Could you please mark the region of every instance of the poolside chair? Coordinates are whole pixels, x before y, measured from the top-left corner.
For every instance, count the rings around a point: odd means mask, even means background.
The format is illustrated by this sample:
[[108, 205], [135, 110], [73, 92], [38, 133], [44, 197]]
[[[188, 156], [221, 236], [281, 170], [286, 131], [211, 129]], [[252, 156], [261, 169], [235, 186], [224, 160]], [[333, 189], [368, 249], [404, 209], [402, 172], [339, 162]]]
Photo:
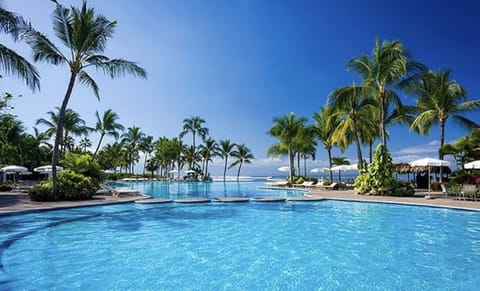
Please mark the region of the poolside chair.
[[326, 190], [334, 190], [338, 189], [338, 183], [336, 182], [333, 183], [327, 186], [321, 186]]
[[298, 187], [302, 188], [303, 187], [307, 187], [313, 185], [314, 182], [312, 181], [305, 181], [301, 184], [293, 184], [294, 187]]

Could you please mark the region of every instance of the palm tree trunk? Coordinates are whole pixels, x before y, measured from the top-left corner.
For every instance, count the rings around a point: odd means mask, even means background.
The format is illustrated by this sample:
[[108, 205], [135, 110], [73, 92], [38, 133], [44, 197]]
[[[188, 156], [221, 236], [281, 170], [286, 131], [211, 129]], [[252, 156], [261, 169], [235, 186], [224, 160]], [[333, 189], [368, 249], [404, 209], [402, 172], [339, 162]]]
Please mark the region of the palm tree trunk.
[[225, 158], [224, 170], [223, 179], [225, 183], [226, 177], [227, 165], [228, 157], [227, 155]]
[[354, 131], [356, 145], [357, 149], [358, 167], [359, 170], [363, 169], [363, 157], [361, 149], [361, 144], [360, 139], [358, 135], [358, 130], [356, 126], [356, 123], [354, 123], [354, 127], [355, 133]]
[[143, 170], [143, 175], [145, 175], [146, 166], [148, 158], [148, 152], [146, 152], [145, 155], [144, 165]]
[[386, 97], [384, 93], [385, 92], [382, 92], [380, 97], [381, 101], [381, 114], [380, 118], [381, 118], [380, 122], [381, 122], [380, 126], [381, 126], [380, 130], [382, 143], [384, 146], [386, 151], [387, 149], [387, 144], [385, 127], [385, 123], [386, 107]]
[[330, 179], [330, 183], [334, 182], [333, 181], [333, 173], [331, 169], [332, 167], [332, 163], [331, 148], [327, 148], [328, 157], [329, 161], [329, 167]]
[[104, 137], [104, 134], [102, 133], [99, 140], [98, 144], [94, 153], [93, 156], [94, 157], [96, 156], [98, 152]]
[[[445, 120], [441, 120], [440, 123], [440, 146], [439, 155], [439, 159], [443, 160], [444, 155], [441, 149], [443, 148], [444, 144], [445, 125]], [[439, 174], [440, 178], [439, 182], [442, 183], [443, 169], [440, 165], [440, 167]]]
[[60, 110], [59, 115], [59, 119], [57, 125], [57, 129], [52, 158], [52, 190], [55, 201], [58, 197], [57, 172], [56, 167], [58, 163], [59, 148], [60, 142], [61, 144], [63, 126], [65, 113], [75, 82], [76, 77], [76, 73], [72, 71], [70, 78], [68, 86]]
[[289, 162], [290, 170], [289, 183], [293, 184], [294, 167], [294, 153], [293, 155], [292, 150], [289, 149]]
[[305, 178], [307, 175], [306, 164], [307, 160], [307, 156], [305, 154], [304, 159], [304, 174]]
[[239, 165], [238, 171], [237, 174], [237, 183], [239, 181], [240, 171], [241, 171], [242, 161]]

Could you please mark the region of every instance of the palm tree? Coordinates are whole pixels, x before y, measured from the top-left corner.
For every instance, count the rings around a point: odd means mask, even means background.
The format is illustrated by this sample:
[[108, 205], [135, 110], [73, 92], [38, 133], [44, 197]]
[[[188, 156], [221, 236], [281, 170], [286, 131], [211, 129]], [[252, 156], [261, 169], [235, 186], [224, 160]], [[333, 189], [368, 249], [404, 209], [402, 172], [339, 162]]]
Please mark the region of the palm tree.
[[234, 147], [236, 146], [235, 143], [231, 143], [229, 139], [225, 139], [227, 140], [220, 140], [219, 143], [218, 155], [224, 160], [224, 166], [223, 179], [225, 182], [226, 176], [227, 166], [228, 162], [228, 158], [232, 155]]
[[150, 154], [153, 152], [154, 148], [153, 140], [153, 136], [146, 136], [141, 139], [139, 145], [139, 150], [143, 152], [145, 154], [143, 174], [144, 176], [148, 159]]
[[[316, 145], [317, 145], [316, 141], [315, 128], [312, 126], [306, 126], [301, 129], [298, 134], [295, 141], [295, 146], [297, 153], [298, 159], [302, 158], [303, 160], [304, 176], [307, 177], [306, 162], [310, 156], [314, 161], [316, 154]], [[298, 173], [300, 173], [300, 166], [298, 161]]]
[[[85, 125], [85, 121], [80, 117], [79, 113], [69, 108], [65, 110], [63, 126], [62, 131], [63, 135], [60, 140], [61, 149], [60, 156], [63, 157], [67, 149], [66, 142], [69, 138], [71, 134], [77, 136], [86, 135], [90, 129]], [[49, 115], [49, 119], [41, 118], [36, 121], [36, 125], [43, 125], [47, 127], [45, 133], [50, 137], [54, 136], [57, 132], [58, 126], [57, 128], [60, 113], [50, 111], [46, 113]], [[57, 111], [61, 110], [57, 107], [56, 107]]]
[[236, 146], [236, 150], [233, 151], [231, 155], [232, 157], [236, 158], [229, 167], [230, 168], [234, 167], [238, 165], [237, 180], [238, 182], [239, 180], [241, 168], [243, 164], [251, 164], [254, 157], [249, 148], [244, 145], [246, 144], [240, 144]]
[[96, 125], [94, 130], [101, 134], [95, 151], [93, 156], [95, 157], [98, 152], [102, 142], [105, 135], [113, 136], [117, 140], [119, 136], [119, 131], [124, 131], [124, 126], [117, 122], [119, 116], [111, 109], [109, 109], [104, 112], [102, 118], [96, 110], [96, 116], [97, 120]]
[[[191, 148], [193, 152], [192, 155], [193, 156], [195, 155], [196, 147], [196, 138], [195, 140], [197, 133], [204, 141], [209, 132], [208, 128], [202, 126], [205, 124], [205, 120], [201, 118], [198, 116], [192, 116], [189, 118], [187, 118], [183, 120], [183, 129], [179, 136], [181, 138], [183, 138], [186, 134], [190, 132], [192, 135], [192, 148]], [[193, 162], [193, 160], [189, 160], [189, 168], [192, 168]]]
[[70, 76], [66, 92], [61, 105], [52, 159], [53, 169], [52, 173], [53, 181], [53, 192], [56, 196], [57, 188], [56, 167], [58, 160], [58, 153], [62, 135], [65, 112], [76, 81], [92, 88], [95, 95], [99, 99], [99, 88], [96, 82], [88, 73], [86, 69], [92, 67], [105, 73], [112, 78], [120, 77], [128, 73], [140, 77], [146, 78], [146, 71], [134, 62], [121, 59], [111, 59], [103, 54], [106, 48], [107, 40], [112, 37], [117, 23], [110, 21], [102, 15], [97, 14], [93, 8], [88, 8], [85, 1], [80, 9], [74, 7], [66, 8], [58, 4], [53, 14], [53, 27], [55, 34], [66, 47], [67, 53], [63, 52], [44, 35], [31, 30], [27, 36], [27, 41], [32, 47], [35, 61], [42, 61], [56, 65], [65, 64], [69, 67]]
[[[462, 115], [470, 111], [477, 110], [480, 108], [480, 100], [465, 101], [467, 97], [466, 91], [455, 81], [450, 79], [451, 70], [447, 69], [436, 72], [430, 70], [423, 74], [419, 81], [410, 91], [414, 93], [418, 97], [416, 106], [418, 111], [418, 115], [411, 125], [411, 129], [422, 134], [429, 134], [431, 127], [438, 123], [440, 127], [440, 149], [444, 146], [446, 121], [451, 117], [460, 125], [470, 130], [479, 127], [476, 123]], [[439, 158], [443, 160], [443, 153], [439, 149]]]
[[[35, 67], [24, 58], [12, 50], [0, 43], [0, 67], [5, 74], [15, 74], [25, 81], [26, 85], [30, 87], [34, 91], [41, 88], [40, 87], [39, 75]], [[2, 8], [0, 2], [0, 33], [4, 33], [10, 35], [16, 42], [27, 29], [33, 29], [23, 19], [23, 18], [13, 13]]]
[[347, 68], [353, 70], [361, 76], [363, 80], [363, 87], [365, 94], [373, 97], [379, 102], [380, 116], [380, 132], [381, 142], [387, 149], [387, 136], [385, 127], [388, 109], [391, 103], [401, 104], [400, 99], [396, 93], [391, 88], [408, 79], [413, 78], [418, 71], [424, 70], [424, 66], [411, 60], [409, 52], [404, 48], [402, 43], [398, 41], [385, 41], [380, 45], [379, 39], [375, 38], [375, 46], [371, 56], [365, 55], [360, 56], [351, 60], [347, 64]]
[[347, 145], [351, 143], [352, 138], [357, 150], [358, 166], [359, 170], [363, 168], [363, 158], [361, 146], [361, 137], [366, 135], [361, 133], [368, 129], [376, 126], [375, 120], [371, 118], [376, 108], [377, 104], [374, 99], [363, 96], [363, 88], [354, 84], [352, 86], [344, 87], [337, 89], [330, 95], [329, 100], [336, 115], [338, 115], [341, 120], [335, 130], [333, 137], [341, 146], [344, 151]]
[[283, 147], [287, 149], [289, 158], [289, 179], [290, 183], [294, 174], [294, 158], [296, 153], [295, 150], [295, 140], [297, 136], [303, 127], [307, 119], [303, 117], [296, 119], [295, 113], [291, 112], [290, 114], [278, 118], [274, 118], [274, 126], [269, 130], [268, 134], [273, 137], [279, 139], [280, 143], [280, 147]]
[[134, 171], [134, 165], [136, 161], [138, 161], [139, 144], [140, 144], [145, 135], [140, 129], [139, 127], [134, 126], [129, 128], [128, 127], [127, 132], [125, 132], [122, 136], [122, 142], [127, 150], [128, 154], [128, 164], [130, 167], [130, 172], [133, 173]]
[[333, 180], [333, 174], [331, 170], [332, 166], [332, 157], [331, 152], [333, 147], [336, 143], [334, 136], [335, 131], [340, 122], [340, 119], [338, 115], [336, 115], [332, 107], [328, 106], [323, 106], [320, 111], [314, 113], [313, 117], [315, 121], [315, 131], [317, 139], [322, 143], [327, 151], [329, 163], [330, 173], [330, 182], [334, 181]]
[[84, 137], [84, 138], [80, 140], [79, 145], [82, 153], [87, 153], [87, 149], [92, 146], [92, 142], [91, 141], [88, 137]]
[[218, 150], [218, 145], [216, 141], [211, 138], [205, 139], [205, 143], [200, 146], [200, 151], [202, 154], [203, 159], [205, 164], [205, 168], [203, 172], [204, 176], [208, 177], [209, 176], [208, 169], [208, 162], [212, 160], [210, 159], [213, 157], [217, 154]]

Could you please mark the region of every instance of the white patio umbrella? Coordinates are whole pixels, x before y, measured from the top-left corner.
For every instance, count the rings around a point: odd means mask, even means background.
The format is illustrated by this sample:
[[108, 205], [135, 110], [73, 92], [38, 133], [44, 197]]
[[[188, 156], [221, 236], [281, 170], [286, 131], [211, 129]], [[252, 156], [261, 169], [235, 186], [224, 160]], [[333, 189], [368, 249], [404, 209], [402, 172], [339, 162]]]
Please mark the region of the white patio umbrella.
[[332, 171], [338, 171], [339, 173], [339, 182], [341, 182], [341, 172], [343, 171], [347, 171], [358, 170], [357, 165], [338, 165], [331, 168]]
[[25, 167], [16, 165], [8, 165], [10, 166], [6, 166], [0, 169], [1, 172], [9, 173], [13, 173], [15, 174], [13, 180], [13, 184], [16, 185], [16, 179], [15, 181], [16, 175], [17, 174], [22, 172], [26, 172], [29, 170]]
[[186, 170], [185, 173], [187, 174], [196, 173], [196, 171], [192, 170]]
[[430, 199], [431, 197], [431, 184], [430, 177], [431, 167], [450, 167], [450, 162], [448, 161], [438, 159], [430, 158], [424, 158], [422, 159], [416, 160], [409, 163], [412, 167], [428, 167], [428, 195], [424, 198]]
[[474, 161], [464, 164], [464, 169], [480, 169], [480, 160], [475, 160], [477, 161]]
[[[45, 173], [51, 173], [53, 169], [53, 166], [51, 165], [44, 165], [46, 166], [41, 166], [34, 168], [35, 173], [36, 172]], [[56, 170], [58, 171], [62, 171], [63, 169], [64, 168], [60, 166], [56, 166]]]
[[0, 171], [5, 172], [12, 173], [16, 173], [25, 172], [29, 170], [25, 167], [16, 165], [8, 165], [10, 166], [6, 166], [0, 169]]
[[315, 168], [310, 170], [310, 172], [315, 173], [322, 173], [327, 172], [331, 169], [329, 168], [325, 168], [326, 167], [322, 168]]

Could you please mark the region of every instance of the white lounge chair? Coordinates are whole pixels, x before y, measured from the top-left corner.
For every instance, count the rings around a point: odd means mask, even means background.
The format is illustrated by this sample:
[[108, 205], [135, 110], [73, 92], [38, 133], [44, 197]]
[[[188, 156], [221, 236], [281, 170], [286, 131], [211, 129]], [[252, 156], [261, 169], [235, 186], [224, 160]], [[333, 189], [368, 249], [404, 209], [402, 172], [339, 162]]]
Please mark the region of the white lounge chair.
[[473, 196], [475, 202], [477, 201], [476, 192], [477, 192], [476, 185], [472, 184], [463, 184], [463, 189], [461, 192], [462, 197], [463, 195], [463, 200], [465, 200], [465, 196]]
[[336, 190], [338, 187], [338, 183], [335, 182], [327, 186], [321, 186], [326, 190]]

